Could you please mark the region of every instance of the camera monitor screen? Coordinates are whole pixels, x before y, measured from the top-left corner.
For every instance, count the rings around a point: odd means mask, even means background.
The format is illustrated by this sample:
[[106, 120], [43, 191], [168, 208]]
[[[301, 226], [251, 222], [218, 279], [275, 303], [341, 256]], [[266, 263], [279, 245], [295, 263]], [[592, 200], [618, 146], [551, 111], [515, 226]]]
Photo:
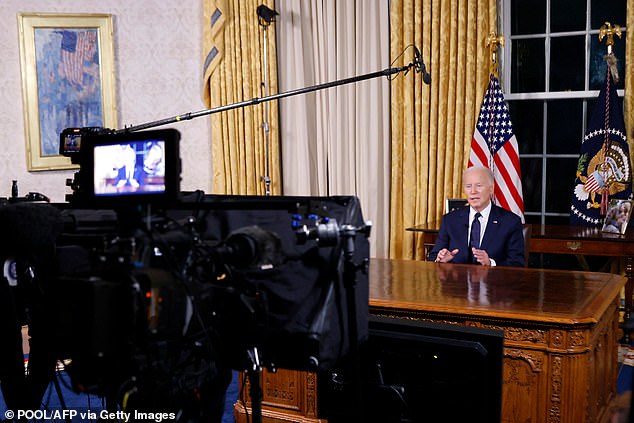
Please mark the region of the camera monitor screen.
[[171, 199], [175, 198], [179, 190], [180, 170], [178, 154], [178, 132], [174, 130], [136, 132], [118, 135], [100, 135], [92, 138], [92, 150], [90, 156], [92, 175], [92, 195], [94, 199], [104, 198], [113, 199], [119, 197], [128, 199], [137, 198], [141, 200], [150, 198]]
[[67, 131], [61, 135], [60, 154], [64, 155], [69, 156], [80, 151], [82, 134], [78, 128], [74, 128], [76, 131]]
[[146, 141], [135, 141], [112, 145], [100, 145], [93, 148], [94, 162], [94, 192], [96, 196], [160, 193], [165, 191], [165, 140], [150, 140]]

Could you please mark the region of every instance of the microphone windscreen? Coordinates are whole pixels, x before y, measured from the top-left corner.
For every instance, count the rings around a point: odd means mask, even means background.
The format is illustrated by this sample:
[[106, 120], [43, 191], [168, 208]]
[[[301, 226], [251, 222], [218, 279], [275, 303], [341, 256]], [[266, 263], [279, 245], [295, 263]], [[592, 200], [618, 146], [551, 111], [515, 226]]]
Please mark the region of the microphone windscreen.
[[424, 63], [423, 62], [422, 69], [423, 74], [422, 78], [424, 83], [428, 85], [431, 83], [431, 75], [426, 71]]

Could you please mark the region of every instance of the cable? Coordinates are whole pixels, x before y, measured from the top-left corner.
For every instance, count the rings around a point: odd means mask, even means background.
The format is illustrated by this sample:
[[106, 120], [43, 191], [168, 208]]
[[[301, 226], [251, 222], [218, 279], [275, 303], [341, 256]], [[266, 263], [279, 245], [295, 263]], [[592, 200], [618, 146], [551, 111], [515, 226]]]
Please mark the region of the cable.
[[[413, 44], [408, 44], [402, 51], [395, 59], [391, 62], [389, 67], [392, 68], [397, 60], [402, 56], [403, 56], [406, 51], [411, 47], [415, 47], [415, 45]], [[395, 79], [400, 75], [400, 71], [399, 73], [392, 75], [388, 75], [387, 77], [388, 81], [391, 81]], [[409, 72], [409, 68], [403, 75], [404, 76]]]

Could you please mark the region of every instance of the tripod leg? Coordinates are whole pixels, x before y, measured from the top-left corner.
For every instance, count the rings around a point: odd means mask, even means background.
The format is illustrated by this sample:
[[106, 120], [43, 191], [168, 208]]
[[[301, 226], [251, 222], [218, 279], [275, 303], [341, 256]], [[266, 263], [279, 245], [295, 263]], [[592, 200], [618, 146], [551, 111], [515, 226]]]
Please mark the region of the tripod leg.
[[364, 266], [357, 267], [352, 260], [353, 256], [354, 246], [351, 242], [352, 238], [348, 239], [349, 245], [345, 253], [344, 271], [343, 274], [346, 293], [348, 316], [349, 342], [350, 350], [349, 354], [353, 368], [353, 386], [355, 387], [354, 406], [355, 414], [358, 421], [365, 421], [364, 400], [361, 381], [362, 377], [360, 364], [361, 360], [359, 346], [357, 320], [356, 293], [356, 287], [357, 283], [356, 276], [356, 272]]
[[261, 370], [251, 370], [247, 372], [250, 382], [250, 389], [249, 393], [251, 398], [252, 412], [252, 419], [253, 423], [262, 423], [262, 403], [263, 395], [261, 387]]

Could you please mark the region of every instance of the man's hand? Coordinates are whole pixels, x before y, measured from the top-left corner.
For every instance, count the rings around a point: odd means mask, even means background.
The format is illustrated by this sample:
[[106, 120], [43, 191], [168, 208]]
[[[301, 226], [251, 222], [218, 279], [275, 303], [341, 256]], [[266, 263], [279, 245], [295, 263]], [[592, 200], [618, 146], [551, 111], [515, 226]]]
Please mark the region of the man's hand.
[[444, 263], [452, 261], [454, 257], [459, 251], [459, 249], [455, 249], [451, 251], [445, 248], [444, 248], [438, 252], [437, 257], [435, 261]]
[[472, 250], [473, 256], [476, 260], [479, 263], [485, 266], [491, 266], [491, 261], [486, 250], [478, 249], [473, 247]]

